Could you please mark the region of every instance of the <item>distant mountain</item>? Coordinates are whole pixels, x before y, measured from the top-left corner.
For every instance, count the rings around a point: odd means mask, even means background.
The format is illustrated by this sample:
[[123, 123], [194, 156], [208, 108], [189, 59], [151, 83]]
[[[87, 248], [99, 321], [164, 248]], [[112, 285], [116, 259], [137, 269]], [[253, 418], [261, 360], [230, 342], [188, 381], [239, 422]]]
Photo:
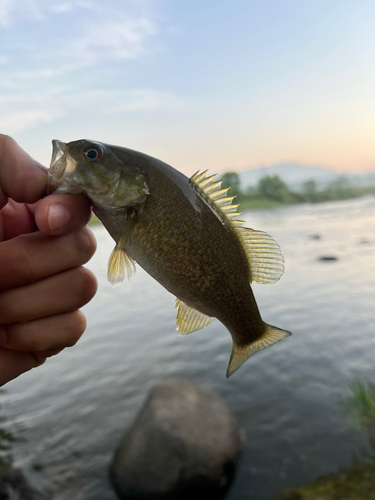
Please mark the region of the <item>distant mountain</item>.
[[241, 180], [241, 187], [244, 191], [247, 187], [256, 186], [261, 178], [267, 175], [278, 175], [291, 189], [298, 189], [302, 187], [304, 182], [310, 180], [314, 180], [317, 184], [319, 188], [324, 188], [325, 186], [339, 177], [344, 176], [348, 179], [353, 186], [375, 185], [375, 172], [359, 174], [347, 173], [339, 173], [331, 169], [318, 166], [309, 166], [292, 163], [283, 163], [270, 166], [238, 172]]

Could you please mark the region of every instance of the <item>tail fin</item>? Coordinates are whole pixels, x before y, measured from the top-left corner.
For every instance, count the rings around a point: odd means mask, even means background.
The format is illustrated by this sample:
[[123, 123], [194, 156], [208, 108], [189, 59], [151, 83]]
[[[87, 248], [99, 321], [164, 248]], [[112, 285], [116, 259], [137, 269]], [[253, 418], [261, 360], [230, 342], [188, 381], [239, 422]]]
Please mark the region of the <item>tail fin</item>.
[[244, 345], [238, 345], [233, 342], [233, 348], [227, 371], [227, 378], [231, 375], [251, 356], [257, 352], [287, 337], [291, 335], [291, 332], [282, 330], [274, 326], [263, 323], [265, 328], [262, 337], [254, 342]]

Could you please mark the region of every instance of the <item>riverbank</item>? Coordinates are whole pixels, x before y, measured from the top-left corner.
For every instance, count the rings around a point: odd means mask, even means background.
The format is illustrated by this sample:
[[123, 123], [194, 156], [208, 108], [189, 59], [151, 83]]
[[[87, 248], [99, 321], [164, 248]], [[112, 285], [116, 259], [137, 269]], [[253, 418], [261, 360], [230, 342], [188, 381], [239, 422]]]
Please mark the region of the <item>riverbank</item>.
[[375, 194], [375, 187], [370, 187], [368, 188], [352, 188], [350, 192], [327, 194], [325, 192], [319, 193], [322, 196], [310, 197], [304, 196], [303, 193], [292, 193], [293, 196], [287, 197], [284, 201], [278, 200], [279, 201], [259, 195], [250, 195], [248, 196], [241, 194], [234, 200], [235, 203], [239, 203], [241, 211], [255, 209], [260, 209], [279, 208], [284, 206], [310, 204], [316, 204], [361, 198], [367, 196], [371, 196]]
[[315, 481], [306, 485], [289, 489], [277, 497], [276, 500], [371, 500], [375, 499], [375, 460], [369, 462], [358, 464], [351, 468], [338, 473], [338, 474], [320, 477]]

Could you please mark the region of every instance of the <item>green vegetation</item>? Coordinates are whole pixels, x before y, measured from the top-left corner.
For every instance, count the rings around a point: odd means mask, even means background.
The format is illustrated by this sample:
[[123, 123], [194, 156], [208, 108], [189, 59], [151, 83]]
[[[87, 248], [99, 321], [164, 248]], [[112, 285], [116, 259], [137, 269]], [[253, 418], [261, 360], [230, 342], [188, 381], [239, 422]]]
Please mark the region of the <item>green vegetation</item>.
[[343, 407], [349, 421], [359, 430], [364, 433], [371, 447], [375, 452], [375, 383], [368, 381], [354, 381], [350, 387], [351, 394], [343, 400]]
[[[375, 500], [375, 459], [367, 462], [358, 464], [351, 468], [340, 472], [334, 475], [324, 476], [309, 484], [289, 489], [278, 496], [276, 500]], [[350, 393], [342, 402], [342, 406], [348, 420], [360, 431], [364, 433], [371, 447], [375, 452], [375, 383], [368, 381], [354, 381], [350, 386]]]
[[271, 208], [287, 204], [310, 203], [316, 203], [348, 199], [363, 196], [367, 194], [375, 194], [375, 186], [359, 187], [355, 187], [351, 186], [349, 181], [346, 177], [342, 176], [333, 181], [324, 190], [319, 190], [315, 181], [311, 180], [305, 182], [301, 191], [292, 191], [278, 175], [266, 176], [260, 179], [257, 186], [253, 188], [249, 188], [245, 191], [242, 190], [239, 175], [235, 172], [228, 172], [222, 176], [222, 188], [231, 187], [228, 195], [237, 197], [236, 202], [241, 204], [241, 209], [260, 208]]
[[233, 196], [239, 197], [240, 199], [243, 197], [243, 193], [241, 192], [240, 185], [240, 179], [238, 173], [234, 172], [227, 172], [229, 173], [226, 173], [221, 177], [222, 181], [222, 188], [231, 188], [230, 195]]
[[314, 482], [300, 487], [296, 487], [288, 490], [279, 495], [276, 500], [368, 500], [375, 499], [375, 460], [364, 464], [358, 464], [351, 468], [336, 475], [326, 476], [319, 478]]

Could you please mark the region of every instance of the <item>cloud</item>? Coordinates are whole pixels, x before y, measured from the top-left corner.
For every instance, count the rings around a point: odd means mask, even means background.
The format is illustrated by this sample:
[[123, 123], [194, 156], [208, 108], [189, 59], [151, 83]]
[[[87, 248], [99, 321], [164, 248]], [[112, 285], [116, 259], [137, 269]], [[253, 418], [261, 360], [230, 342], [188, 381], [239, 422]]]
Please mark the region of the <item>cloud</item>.
[[[76, 1], [52, 0], [0, 0], [0, 29], [3, 35], [2, 50], [0, 57], [1, 76], [0, 83], [0, 129], [11, 134], [34, 128], [44, 123], [49, 123], [66, 116], [76, 116], [79, 109], [83, 116], [91, 116], [94, 102], [101, 114], [116, 113], [126, 113], [136, 110], [150, 111], [159, 109], [172, 110], [180, 109], [184, 105], [181, 99], [171, 93], [141, 88], [122, 90], [107, 88], [125, 78], [126, 67], [122, 61], [131, 60], [152, 52], [156, 44], [151, 42], [160, 31], [153, 9], [155, 5], [146, 0], [109, 0], [105, 3], [89, 0]], [[104, 64], [112, 73], [109, 78], [103, 69]]]
[[89, 122], [96, 119], [99, 111], [101, 115], [122, 114], [140, 110], [151, 112], [161, 110], [172, 112], [182, 110], [186, 106], [182, 99], [172, 93], [157, 91], [149, 89], [140, 89], [125, 91], [95, 90], [85, 92], [65, 87], [56, 87], [43, 94], [38, 93], [27, 95], [0, 96], [0, 131], [9, 134], [13, 134], [34, 128], [42, 124], [52, 122], [67, 116], [73, 119], [78, 115], [85, 118]]
[[154, 22], [147, 18], [143, 17], [131, 19], [119, 16], [121, 18], [116, 20], [110, 19], [104, 20], [98, 25], [94, 23], [86, 29], [83, 35], [68, 43], [62, 49], [62, 58], [69, 56], [70, 63], [83, 67], [93, 65], [103, 60], [114, 59], [134, 59], [144, 52], [144, 46], [146, 39], [157, 34], [158, 30]]
[[50, 8], [51, 11], [57, 13], [65, 13], [71, 10], [72, 10], [73, 6], [71, 3], [58, 3], [60, 4], [52, 5]]
[[151, 111], [155, 110], [178, 111], [186, 107], [186, 103], [179, 97], [175, 94], [170, 92], [150, 90], [151, 89], [139, 89], [125, 92], [118, 92], [116, 96], [111, 92], [112, 100], [116, 102], [107, 108], [107, 113], [124, 113], [136, 110], [144, 110]]
[[[47, 0], [0, 0], [0, 24], [4, 27], [8, 27], [15, 23], [20, 19], [25, 18], [40, 21], [43, 17], [43, 11]], [[52, 4], [53, 0], [51, 0]]]
[[42, 123], [47, 123], [57, 119], [62, 113], [51, 100], [40, 95], [39, 94], [26, 96], [20, 95], [6, 95], [0, 97], [0, 129], [3, 133], [14, 134], [34, 127]]
[[[60, 0], [0, 0], [0, 28], [12, 26], [12, 30], [3, 30], [2, 56], [15, 63], [14, 70], [20, 75], [29, 73], [34, 80], [39, 72], [40, 78], [49, 78], [100, 64], [102, 61], [128, 59], [135, 59], [142, 55], [151, 53], [156, 45], [151, 46], [150, 41], [160, 32], [155, 17], [146, 0], [124, 0], [119, 8], [117, 2], [109, 0], [106, 4], [92, 1], [64, 2]], [[17, 72], [16, 67], [24, 69]]]
[[38, 125], [42, 123], [47, 123], [52, 121], [56, 118], [46, 112], [38, 110], [21, 110], [17, 111], [13, 110], [7, 114], [0, 116], [0, 130], [7, 134], [13, 134], [18, 133], [24, 130], [31, 129]]
[[105, 2], [98, 2], [97, 0], [71, 1], [66, 2], [59, 0], [0, 0], [0, 25], [7, 27], [11, 25], [15, 25], [19, 22], [25, 19], [38, 22], [44, 20], [54, 21], [53, 16], [71, 12], [72, 11], [81, 11], [81, 13], [72, 13], [75, 17], [79, 17], [86, 10], [85, 18], [89, 12], [100, 21], [106, 18], [116, 18], [119, 13], [125, 13], [131, 18], [150, 15], [152, 11], [149, 6], [152, 5], [148, 0], [122, 0], [120, 7], [118, 2], [114, 0], [108, 0]]
[[[11, 25], [17, 24], [17, 22], [23, 19], [27, 19], [30, 21], [40, 21], [46, 18], [49, 13], [61, 13], [66, 12], [72, 9], [73, 4], [68, 2], [64, 3], [59, 0], [0, 0], [0, 25], [7, 27]], [[79, 1], [78, 4], [82, 4]]]
[[9, 25], [12, 12], [15, 8], [14, 1], [12, 0], [0, 0], [0, 25], [4, 27], [5, 27]]

